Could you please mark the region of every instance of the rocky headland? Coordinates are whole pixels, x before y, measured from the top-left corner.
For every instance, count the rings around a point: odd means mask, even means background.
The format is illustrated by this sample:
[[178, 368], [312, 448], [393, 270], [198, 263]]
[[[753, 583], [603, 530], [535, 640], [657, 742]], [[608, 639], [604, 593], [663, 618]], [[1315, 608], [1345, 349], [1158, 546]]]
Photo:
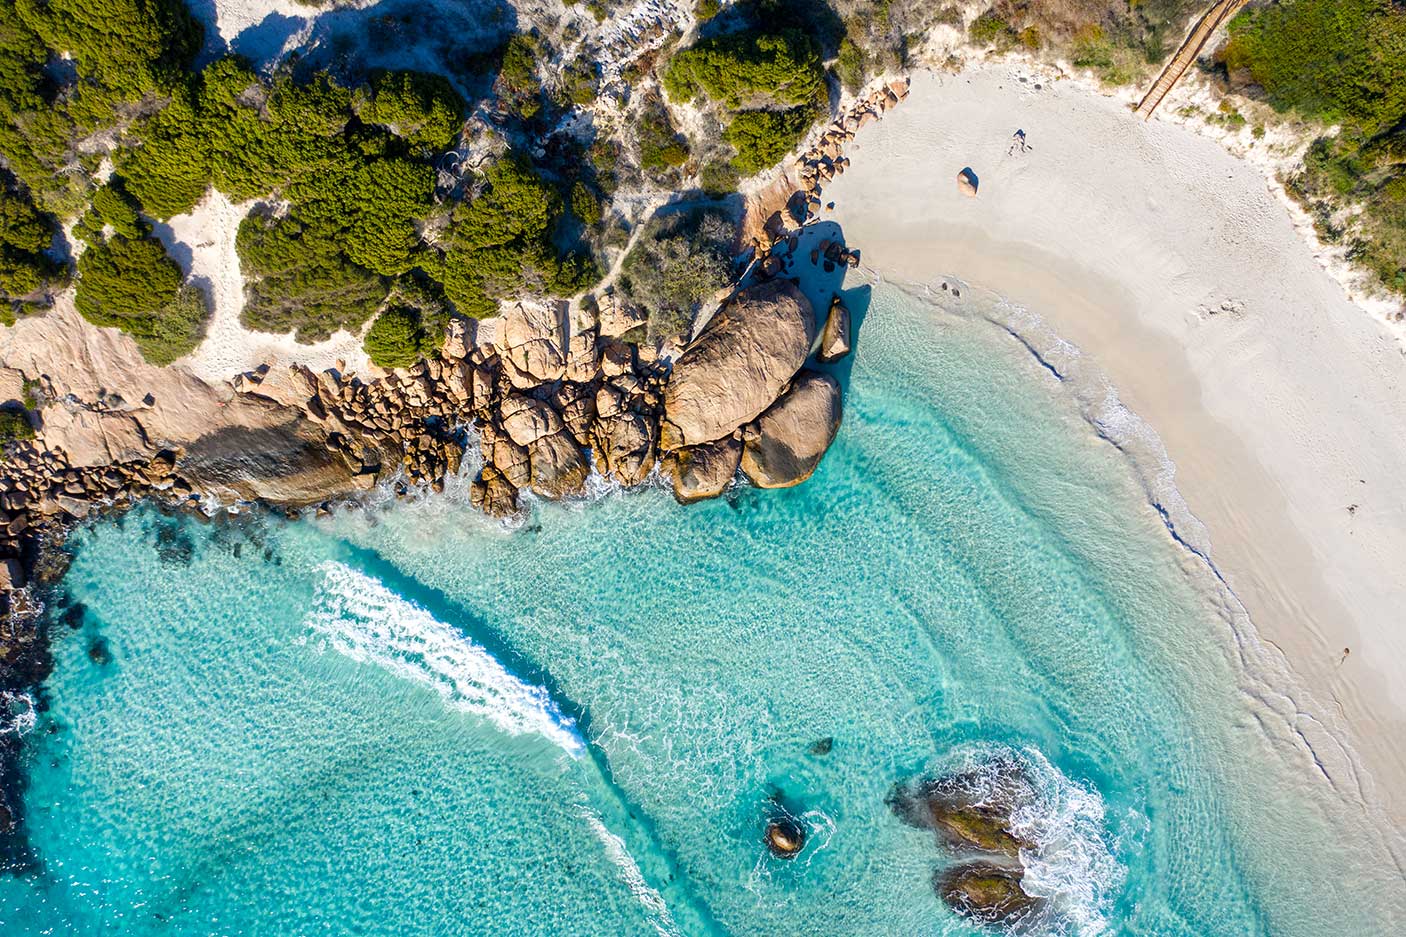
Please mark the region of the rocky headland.
[[[0, 408], [23, 415], [34, 434], [6, 443], [0, 478], [0, 702], [27, 701], [50, 669], [42, 595], [65, 571], [64, 537], [73, 524], [145, 501], [203, 516], [249, 502], [289, 514], [324, 513], [379, 486], [438, 490], [472, 458], [471, 504], [490, 515], [508, 517], [525, 510], [523, 495], [552, 500], [584, 494], [593, 472], [628, 489], [659, 477], [684, 504], [721, 496], [740, 476], [761, 489], [793, 486], [809, 479], [838, 431], [843, 389], [823, 368], [851, 353], [852, 319], [837, 291], [845, 270], [859, 263], [833, 223], [816, 235], [823, 186], [849, 166], [843, 145], [907, 96], [907, 79], [885, 84], [850, 103], [768, 186], [747, 198], [738, 244], [751, 255], [746, 270], [728, 296], [683, 338], [646, 342], [644, 313], [606, 286], [576, 302], [528, 300], [507, 304], [493, 319], [452, 318], [439, 353], [404, 369], [359, 376], [339, 367], [262, 366], [225, 381], [205, 381], [180, 365], [156, 367], [122, 334], [85, 323], [66, 292], [48, 313], [0, 331]], [[8, 791], [20, 737], [0, 734], [0, 836], [19, 823]], [[807, 263], [822, 286], [801, 289]], [[806, 293], [830, 295], [825, 307], [816, 309]]]

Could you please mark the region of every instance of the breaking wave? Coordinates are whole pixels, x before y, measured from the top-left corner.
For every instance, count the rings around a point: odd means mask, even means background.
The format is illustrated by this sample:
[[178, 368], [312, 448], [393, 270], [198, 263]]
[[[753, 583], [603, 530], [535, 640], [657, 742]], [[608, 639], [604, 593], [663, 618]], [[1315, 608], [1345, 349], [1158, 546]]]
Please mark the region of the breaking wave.
[[509, 735], [538, 734], [577, 758], [585, 752], [585, 743], [573, 719], [563, 714], [544, 687], [528, 684], [510, 673], [496, 658], [457, 629], [433, 617], [421, 607], [397, 595], [376, 580], [341, 563], [327, 561], [318, 568], [324, 577], [305, 621], [328, 646], [357, 661], [373, 663], [405, 679], [433, 688], [449, 706], [477, 715]]

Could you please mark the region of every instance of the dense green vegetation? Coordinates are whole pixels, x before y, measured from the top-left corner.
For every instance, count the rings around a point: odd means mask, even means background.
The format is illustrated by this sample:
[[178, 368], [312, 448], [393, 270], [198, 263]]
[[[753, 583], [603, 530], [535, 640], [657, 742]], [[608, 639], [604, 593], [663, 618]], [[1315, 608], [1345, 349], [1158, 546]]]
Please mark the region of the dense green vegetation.
[[824, 74], [817, 45], [800, 30], [787, 30], [774, 34], [755, 29], [704, 39], [670, 59], [663, 77], [665, 89], [674, 100], [687, 101], [704, 94], [734, 110], [757, 107], [792, 106], [814, 103], [825, 95]]
[[[81, 141], [126, 121], [133, 113], [149, 107], [181, 80], [201, 40], [201, 30], [181, 0], [0, 0], [0, 149], [6, 165], [44, 209], [67, 217], [79, 212], [86, 197], [88, 175], [100, 159], [94, 150], [79, 147]], [[67, 74], [47, 67], [65, 54]]]
[[432, 154], [443, 152], [453, 144], [461, 129], [464, 102], [446, 79], [441, 76], [412, 72], [392, 72], [382, 71], [372, 76], [369, 88], [359, 92], [354, 99], [357, 116], [365, 123], [385, 127], [419, 153]]
[[26, 414], [10, 409], [0, 409], [0, 448], [12, 442], [33, 437], [35, 432]]
[[48, 291], [63, 274], [63, 268], [48, 256], [57, 228], [56, 219], [38, 210], [12, 177], [7, 181], [0, 172], [0, 324], [12, 325], [17, 315], [48, 305]]
[[89, 321], [101, 327], [116, 327], [131, 335], [147, 359], [156, 364], [167, 364], [194, 349], [202, 336], [208, 311], [204, 294], [196, 288], [182, 285], [182, 273], [160, 242], [148, 236], [133, 238], [117, 234], [90, 243], [78, 259], [78, 289], [74, 300], [78, 311]]
[[689, 158], [689, 149], [687, 141], [675, 128], [663, 103], [656, 96], [655, 100], [647, 102], [642, 109], [638, 120], [635, 124], [635, 135], [639, 149], [641, 169], [657, 177], [676, 167], [683, 165]]
[[801, 29], [788, 28], [775, 33], [756, 28], [703, 39], [674, 55], [663, 72], [663, 84], [671, 99], [682, 102], [704, 95], [728, 112], [726, 138], [737, 151], [735, 166], [742, 174], [751, 174], [775, 164], [798, 143], [810, 126], [823, 114], [828, 95], [820, 46]]
[[[1288, 180], [1288, 188], [1314, 216], [1319, 235], [1327, 241], [1346, 244], [1350, 257], [1368, 268], [1387, 288], [1406, 295], [1406, 8], [1389, 0], [1291, 0], [1246, 11], [1230, 24], [1231, 39], [1220, 58], [1232, 79], [1246, 74], [1273, 107], [1316, 120], [1341, 124], [1340, 133], [1318, 139], [1308, 151], [1303, 170]], [[1346, 206], [1360, 206], [1360, 214]]]
[[592, 258], [583, 254], [559, 255], [551, 238], [567, 206], [561, 194], [520, 159], [506, 158], [485, 171], [479, 193], [455, 205], [449, 214], [449, 223], [437, 242], [443, 251], [425, 269], [442, 284], [448, 298], [460, 312], [474, 317], [496, 313], [496, 300], [525, 292], [543, 292], [569, 295], [580, 291], [600, 276]]
[[538, 40], [529, 35], [520, 33], [512, 36], [502, 51], [494, 89], [508, 110], [523, 120], [530, 120], [541, 111], [542, 85], [537, 73], [537, 58], [540, 50]]
[[397, 306], [385, 310], [375, 320], [365, 336], [363, 347], [374, 364], [384, 368], [402, 368], [410, 366], [422, 355], [434, 351], [434, 345], [422, 325], [420, 313], [412, 308]]
[[669, 213], [654, 219], [624, 261], [619, 287], [622, 296], [646, 310], [648, 336], [651, 340], [668, 338], [687, 332], [701, 303], [731, 282], [731, 262], [734, 227], [725, 215], [713, 208]]
[[291, 214], [279, 216], [267, 211], [254, 211], [241, 224], [236, 239], [246, 285], [245, 323], [255, 329], [273, 332], [294, 332], [296, 340], [310, 342], [325, 339], [338, 329], [356, 330], [378, 309], [388, 293], [386, 279], [352, 262], [337, 242], [322, 229]]

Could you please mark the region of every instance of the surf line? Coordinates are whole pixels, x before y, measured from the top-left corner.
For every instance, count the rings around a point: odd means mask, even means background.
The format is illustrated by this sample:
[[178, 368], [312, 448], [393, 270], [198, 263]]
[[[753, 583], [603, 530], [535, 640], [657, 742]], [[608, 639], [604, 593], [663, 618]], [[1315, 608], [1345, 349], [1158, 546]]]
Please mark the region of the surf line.
[[[697, 894], [674, 854], [663, 843], [650, 816], [635, 806], [616, 779], [605, 753], [593, 740], [590, 711], [567, 695], [552, 674], [519, 651], [493, 627], [453, 598], [405, 573], [375, 550], [344, 543], [338, 565], [365, 576], [378, 588], [453, 631], [460, 640], [478, 646], [514, 679], [542, 690], [553, 709], [576, 728], [570, 732], [582, 743], [576, 750], [563, 745], [581, 769], [584, 791], [605, 830], [624, 830], [622, 840], [633, 869], [626, 868], [608, 847], [608, 858], [621, 869], [621, 880], [643, 901], [661, 935], [682, 934], [724, 937], [729, 932], [718, 923], [705, 899]], [[639, 883], [631, 880], [637, 873], [664, 904], [662, 908], [639, 895]], [[548, 734], [549, 739], [561, 745], [561, 740]]]

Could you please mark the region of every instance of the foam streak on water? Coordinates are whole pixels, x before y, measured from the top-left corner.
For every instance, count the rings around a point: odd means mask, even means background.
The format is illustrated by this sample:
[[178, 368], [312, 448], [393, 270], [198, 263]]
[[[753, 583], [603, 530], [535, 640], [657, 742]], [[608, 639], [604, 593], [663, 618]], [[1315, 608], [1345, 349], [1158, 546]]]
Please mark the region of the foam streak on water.
[[681, 937], [682, 933], [669, 911], [668, 906], [659, 892], [648, 884], [638, 864], [630, 852], [623, 838], [612, 832], [595, 812], [583, 807], [583, 813], [589, 827], [602, 844], [609, 859], [619, 870], [621, 879], [646, 910], [650, 923], [661, 937]]
[[586, 746], [572, 719], [564, 715], [543, 687], [530, 685], [511, 674], [488, 652], [448, 624], [439, 621], [417, 605], [394, 594], [378, 581], [341, 563], [327, 561], [319, 567], [325, 578], [305, 621], [330, 647], [355, 660], [377, 664], [401, 677], [434, 689], [449, 706], [478, 715], [509, 735], [540, 734], [576, 758], [583, 754]]

